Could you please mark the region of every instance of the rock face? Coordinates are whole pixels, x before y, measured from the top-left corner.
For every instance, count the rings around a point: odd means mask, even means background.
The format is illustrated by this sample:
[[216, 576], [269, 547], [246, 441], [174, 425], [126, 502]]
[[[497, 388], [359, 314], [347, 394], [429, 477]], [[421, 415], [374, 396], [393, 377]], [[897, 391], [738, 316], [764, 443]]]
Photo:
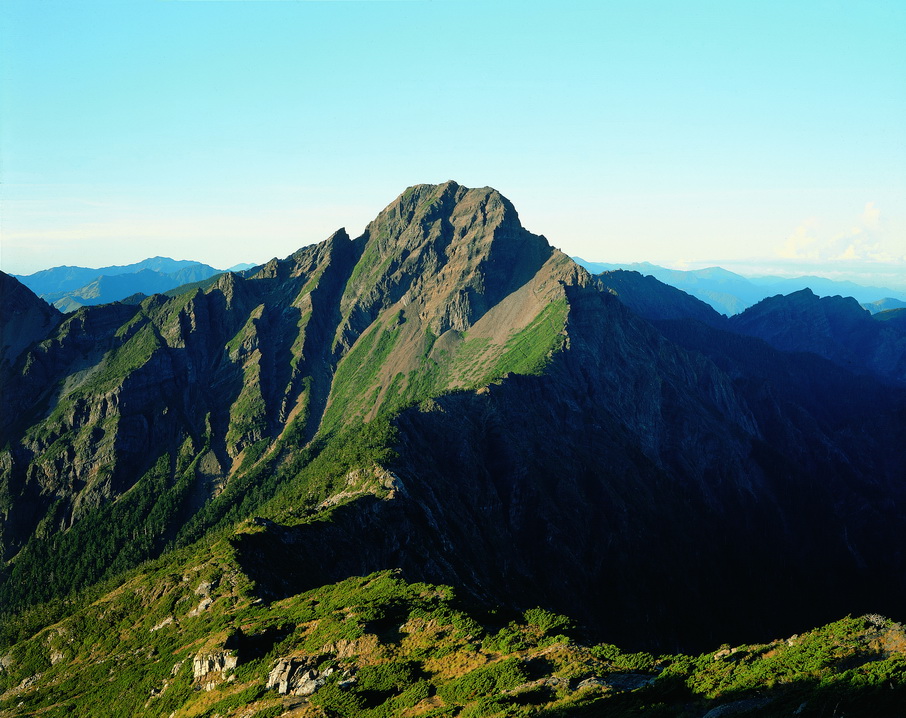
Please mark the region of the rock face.
[[237, 656], [224, 652], [216, 652], [210, 654], [198, 655], [193, 660], [193, 679], [198, 680], [213, 672], [222, 673], [234, 669], [237, 665]]
[[305, 659], [297, 659], [289, 658], [280, 660], [268, 676], [266, 688], [270, 690], [274, 690], [283, 695], [308, 696], [316, 692], [325, 682], [328, 676], [332, 675], [335, 669], [329, 668], [322, 672], [309, 665]]
[[[10, 562], [0, 580], [0, 598], [12, 606], [49, 598], [85, 584], [251, 514], [322, 451], [342, 455], [345, 430], [359, 433], [382, 412], [395, 416], [383, 468], [353, 457], [343, 481], [313, 504], [303, 490], [291, 511], [316, 517], [281, 526], [277, 512], [232, 539], [238, 559], [266, 601], [357, 574], [399, 567], [408, 578], [456, 584], [473, 596], [524, 609], [539, 605], [574, 615], [599, 634], [633, 645], [684, 647], [782, 633], [849, 613], [893, 610], [906, 596], [904, 471], [905, 392], [852, 374], [816, 356], [786, 354], [758, 338], [731, 333], [720, 315], [630, 274], [594, 279], [544, 240], [522, 228], [512, 205], [492, 188], [470, 189], [451, 183], [410, 187], [353, 240], [343, 231], [244, 277], [227, 273], [210, 286], [172, 298], [153, 296], [136, 305], [108, 305], [78, 310], [19, 355], [11, 374], [10, 411], [0, 422], [0, 547]], [[321, 678], [291, 661], [277, 665], [272, 682], [290, 692]]]

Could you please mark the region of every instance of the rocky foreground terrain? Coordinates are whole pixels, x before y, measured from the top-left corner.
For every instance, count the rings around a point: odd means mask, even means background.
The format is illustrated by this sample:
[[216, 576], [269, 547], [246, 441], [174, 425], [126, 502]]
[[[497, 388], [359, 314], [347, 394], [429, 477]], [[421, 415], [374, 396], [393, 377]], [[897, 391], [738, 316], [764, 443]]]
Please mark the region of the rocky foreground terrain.
[[846, 326], [822, 303], [823, 326], [805, 320], [818, 298], [794, 295], [785, 311], [766, 301], [729, 321], [689, 295], [628, 271], [591, 275], [521, 224], [513, 205], [493, 189], [468, 189], [452, 183], [408, 188], [355, 239], [340, 230], [325, 241], [247, 272], [219, 274], [183, 292], [85, 308], [64, 316], [2, 274], [0, 521], [2, 634], [0, 708], [7, 715], [583, 715], [805, 715], [894, 715], [903, 701], [903, 629], [897, 622], [905, 599], [906, 402], [899, 325], [888, 321], [870, 336], [883, 350], [852, 355]]

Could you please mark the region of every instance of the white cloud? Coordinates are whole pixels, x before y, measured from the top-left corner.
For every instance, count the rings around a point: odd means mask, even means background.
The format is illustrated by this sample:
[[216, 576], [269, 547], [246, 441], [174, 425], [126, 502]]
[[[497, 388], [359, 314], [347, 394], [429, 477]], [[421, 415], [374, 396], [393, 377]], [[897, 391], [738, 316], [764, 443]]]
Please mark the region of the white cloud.
[[798, 226], [787, 238], [776, 254], [783, 259], [823, 262], [860, 262], [885, 264], [906, 262], [906, 249], [903, 238], [890, 237], [886, 231], [880, 210], [875, 203], [870, 201], [865, 206], [856, 223], [847, 230], [831, 236], [825, 235], [816, 219], [809, 219]]
[[778, 252], [780, 257], [788, 259], [796, 259], [803, 258], [816, 259], [820, 249], [820, 241], [816, 235], [817, 221], [813, 218], [802, 223], [787, 238], [783, 246]]

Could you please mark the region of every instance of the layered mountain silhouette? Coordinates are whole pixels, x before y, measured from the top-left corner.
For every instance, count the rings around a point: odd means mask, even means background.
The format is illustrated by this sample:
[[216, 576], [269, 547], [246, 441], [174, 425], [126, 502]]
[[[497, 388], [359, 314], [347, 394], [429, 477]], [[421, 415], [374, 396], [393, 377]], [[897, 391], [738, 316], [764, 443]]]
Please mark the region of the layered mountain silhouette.
[[719, 314], [707, 304], [681, 290], [661, 283], [653, 277], [632, 271], [614, 270], [597, 275], [598, 282], [639, 315], [650, 320], [695, 319], [718, 329], [761, 338], [773, 346], [787, 352], [809, 352], [828, 359], [853, 372], [870, 374], [883, 381], [905, 385], [906, 335], [903, 330], [903, 309], [893, 309], [871, 314], [850, 297], [819, 297], [809, 289], [768, 298], [729, 318]]
[[677, 288], [705, 302], [724, 315], [732, 316], [768, 297], [788, 294], [808, 288], [820, 296], [850, 296], [855, 298], [871, 311], [879, 311], [872, 307], [887, 308], [901, 306], [906, 297], [902, 292], [882, 287], [865, 286], [848, 281], [842, 281], [813, 276], [789, 278], [774, 276], [746, 277], [719, 267], [712, 267], [694, 270], [673, 270], [646, 262], [626, 264], [615, 264], [587, 261], [579, 257], [572, 257], [575, 261], [593, 273], [609, 272], [617, 270], [638, 272], [646, 276], [651, 276], [664, 283]]
[[609, 270], [596, 275], [599, 285], [614, 295], [625, 305], [638, 315], [650, 320], [673, 319], [694, 319], [719, 328], [728, 328], [727, 318], [703, 301], [668, 284], [663, 283], [652, 276], [629, 270]]
[[731, 319], [730, 324], [735, 331], [764, 339], [777, 348], [787, 351], [813, 352], [855, 371], [864, 371], [906, 385], [906, 335], [897, 321], [885, 322], [885, 312], [871, 315], [858, 304], [855, 299], [837, 296], [818, 298], [809, 288], [789, 295], [768, 298]]
[[[399, 569], [407, 579], [453, 584], [475, 600], [520, 609], [538, 605], [574, 616], [595, 635], [636, 647], [696, 647], [722, 641], [766, 639], [850, 613], [899, 611], [906, 596], [905, 538], [906, 399], [899, 362], [883, 362], [882, 352], [848, 355], [847, 331], [864, 341], [862, 323], [837, 323], [852, 307], [828, 308], [811, 295], [787, 297], [787, 310], [770, 311], [774, 301], [732, 323], [690, 296], [629, 271], [593, 276], [521, 225], [513, 204], [491, 188], [471, 189], [449, 183], [410, 187], [353, 239], [342, 229], [324, 241], [240, 276], [231, 272], [176, 296], [82, 308], [64, 318], [4, 278], [4, 300], [22, 308], [0, 368], [5, 410], [0, 421], [0, 544], [5, 562], [0, 600], [13, 610], [58, 597], [208, 536], [229, 534], [234, 557], [262, 601], [277, 602], [318, 586], [385, 569]], [[254, 531], [235, 528], [254, 518]], [[816, 310], [826, 323], [813, 328]]]
[[[64, 312], [72, 312], [82, 306], [95, 305], [117, 301], [139, 293], [146, 295], [165, 292], [185, 284], [202, 281], [220, 273], [217, 269], [198, 262], [172, 259], [164, 257], [153, 257], [134, 264], [112, 266], [96, 269], [80, 267], [61, 266], [16, 278], [47, 302]], [[242, 265], [243, 270], [254, 265]]]

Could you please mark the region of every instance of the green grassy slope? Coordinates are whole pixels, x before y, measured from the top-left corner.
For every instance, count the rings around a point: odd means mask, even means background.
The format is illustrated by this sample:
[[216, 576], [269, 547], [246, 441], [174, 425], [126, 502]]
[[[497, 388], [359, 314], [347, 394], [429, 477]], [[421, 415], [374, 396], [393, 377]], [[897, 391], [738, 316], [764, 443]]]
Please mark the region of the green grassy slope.
[[[101, 597], [86, 600], [73, 614], [3, 651], [0, 675], [0, 716], [295, 716], [386, 717], [395, 716], [699, 716], [724, 705], [724, 715], [893, 716], [906, 698], [906, 633], [903, 626], [876, 616], [850, 618], [771, 644], [728, 647], [698, 656], [627, 653], [610, 644], [586, 644], [567, 618], [538, 608], [520, 614], [490, 611], [462, 602], [450, 587], [408, 582], [391, 571], [349, 579], [268, 604], [257, 598], [254, 585], [238, 569], [229, 539], [202, 544], [146, 567]], [[286, 694], [270, 678], [281, 668], [307, 674], [315, 691], [307, 695]], [[261, 530], [251, 522], [242, 531]]]

